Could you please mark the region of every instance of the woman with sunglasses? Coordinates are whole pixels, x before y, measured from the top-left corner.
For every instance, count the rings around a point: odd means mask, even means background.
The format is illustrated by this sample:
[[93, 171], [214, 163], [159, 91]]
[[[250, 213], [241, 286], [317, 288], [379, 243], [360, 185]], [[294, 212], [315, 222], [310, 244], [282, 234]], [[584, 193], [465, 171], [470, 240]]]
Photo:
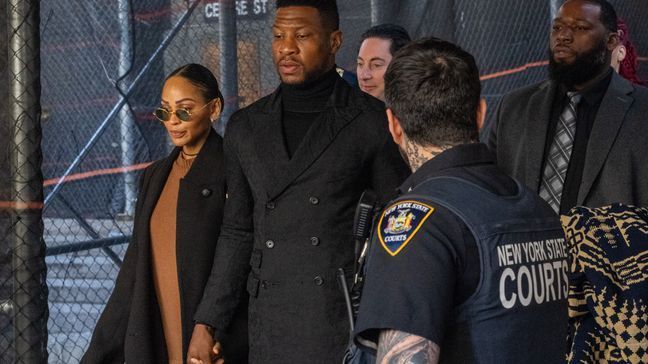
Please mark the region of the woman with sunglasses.
[[[219, 117], [223, 103], [217, 80], [206, 67], [195, 64], [188, 64], [173, 71], [166, 79], [161, 96], [161, 105], [153, 114], [164, 126], [175, 147], [169, 156], [148, 166], [142, 175], [135, 216], [133, 234], [113, 292], [97, 324], [89, 347], [81, 363], [185, 363], [187, 350], [194, 325], [193, 318], [212, 267], [214, 251], [220, 229], [226, 193], [222, 144], [222, 139], [212, 128], [212, 123]], [[247, 334], [246, 307], [241, 307], [228, 335], [225, 355], [229, 363], [245, 363], [247, 354]]]

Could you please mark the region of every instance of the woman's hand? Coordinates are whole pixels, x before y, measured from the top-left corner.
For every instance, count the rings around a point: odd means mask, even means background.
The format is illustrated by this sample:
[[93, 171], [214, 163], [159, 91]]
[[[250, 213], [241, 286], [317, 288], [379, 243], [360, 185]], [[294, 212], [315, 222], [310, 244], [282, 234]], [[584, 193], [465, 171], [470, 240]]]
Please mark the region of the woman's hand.
[[209, 364], [214, 363], [219, 364], [223, 364], [224, 360], [222, 356], [222, 347], [220, 342], [215, 342], [213, 338], [213, 328], [204, 324], [195, 324], [187, 354], [188, 364]]

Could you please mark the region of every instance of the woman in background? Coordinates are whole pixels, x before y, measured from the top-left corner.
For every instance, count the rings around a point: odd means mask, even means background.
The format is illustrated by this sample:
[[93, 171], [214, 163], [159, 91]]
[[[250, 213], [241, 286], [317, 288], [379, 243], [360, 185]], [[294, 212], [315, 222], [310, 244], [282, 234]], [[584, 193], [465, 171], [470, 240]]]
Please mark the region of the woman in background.
[[[220, 230], [226, 193], [222, 144], [222, 139], [212, 128], [212, 123], [217, 120], [222, 109], [223, 99], [216, 79], [208, 69], [198, 64], [188, 64], [173, 71], [166, 79], [161, 96], [161, 106], [153, 112], [166, 129], [175, 147], [169, 156], [146, 168], [141, 179], [132, 237], [113, 292], [97, 324], [89, 347], [81, 363], [185, 363], [187, 349], [194, 325], [193, 318], [212, 267], [214, 251]], [[243, 363], [247, 361], [247, 336], [246, 307], [241, 307], [227, 338], [225, 357], [230, 363]]]
[[611, 64], [615, 71], [625, 78], [633, 83], [646, 86], [648, 83], [640, 79], [637, 74], [638, 70], [638, 57], [635, 46], [633, 44], [630, 39], [628, 27], [622, 19], [618, 19], [617, 25], [618, 27], [619, 43], [612, 53]]

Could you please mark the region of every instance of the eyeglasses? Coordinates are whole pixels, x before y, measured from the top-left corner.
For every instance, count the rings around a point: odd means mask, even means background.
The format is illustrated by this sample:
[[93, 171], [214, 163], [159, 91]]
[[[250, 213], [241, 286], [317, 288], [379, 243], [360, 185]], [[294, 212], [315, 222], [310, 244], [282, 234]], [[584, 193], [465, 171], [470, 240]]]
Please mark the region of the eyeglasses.
[[188, 110], [185, 108], [179, 108], [174, 111], [169, 110], [162, 107], [156, 109], [153, 114], [156, 118], [163, 122], [168, 122], [171, 118], [172, 114], [175, 114], [179, 120], [183, 122], [187, 122], [191, 121], [191, 118], [194, 112], [200, 111], [210, 104], [216, 100], [214, 99], [204, 105], [200, 108], [193, 111]]

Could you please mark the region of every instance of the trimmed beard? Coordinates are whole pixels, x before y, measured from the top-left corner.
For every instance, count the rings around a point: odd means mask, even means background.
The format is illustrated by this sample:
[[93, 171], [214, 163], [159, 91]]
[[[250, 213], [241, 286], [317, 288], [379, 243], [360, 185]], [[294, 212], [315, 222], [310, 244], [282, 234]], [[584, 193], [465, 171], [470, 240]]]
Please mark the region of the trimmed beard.
[[610, 63], [609, 52], [605, 42], [600, 42], [597, 46], [587, 52], [577, 55], [574, 61], [570, 64], [562, 62], [559, 63], [555, 61], [553, 52], [549, 49], [549, 74], [551, 79], [567, 86], [572, 87], [577, 85], [581, 85], [594, 78], [599, 74], [604, 67]]
[[309, 86], [319, 81], [331, 68], [327, 68], [326, 65], [322, 64], [318, 68], [305, 73], [303, 82], [292, 83], [291, 86], [305, 87]]
[[283, 84], [292, 86], [301, 87], [309, 86], [310, 85], [321, 78], [329, 69], [325, 69], [327, 68], [323, 66], [311, 71], [304, 74], [304, 79], [300, 81], [291, 82], [287, 82], [282, 79], [281, 74], [277, 68], [277, 74], [280, 80]]

